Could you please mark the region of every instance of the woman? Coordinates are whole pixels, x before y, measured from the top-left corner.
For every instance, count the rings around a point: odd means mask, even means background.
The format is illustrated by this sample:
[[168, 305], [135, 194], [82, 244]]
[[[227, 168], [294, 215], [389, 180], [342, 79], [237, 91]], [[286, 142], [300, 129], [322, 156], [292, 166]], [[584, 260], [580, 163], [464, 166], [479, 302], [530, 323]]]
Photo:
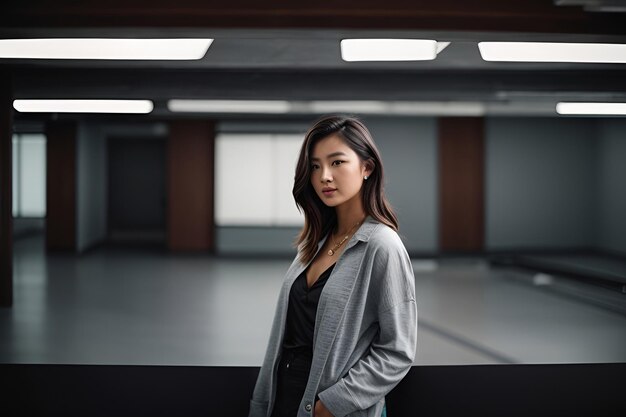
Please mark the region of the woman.
[[250, 404], [250, 417], [326, 417], [361, 416], [378, 417], [386, 414], [385, 396], [409, 371], [415, 357], [417, 334], [417, 313], [412, 264], [398, 233], [398, 221], [383, 193], [384, 176], [381, 158], [368, 130], [359, 120], [349, 117], [332, 116], [320, 119], [307, 133], [298, 158], [293, 195], [298, 206], [305, 214], [305, 224], [296, 242], [298, 255], [288, 270], [280, 293], [267, 349]]

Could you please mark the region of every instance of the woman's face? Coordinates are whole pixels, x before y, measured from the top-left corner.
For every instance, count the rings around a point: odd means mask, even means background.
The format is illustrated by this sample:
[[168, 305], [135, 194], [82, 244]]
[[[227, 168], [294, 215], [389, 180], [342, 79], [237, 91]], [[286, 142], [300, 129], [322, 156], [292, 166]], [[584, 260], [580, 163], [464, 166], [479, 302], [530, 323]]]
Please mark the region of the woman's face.
[[[334, 207], [356, 198], [360, 198], [360, 191], [364, 180], [364, 176], [369, 175], [369, 171], [361, 161], [358, 156], [339, 136], [332, 134], [320, 140], [313, 146], [311, 160], [311, 182], [319, 198], [328, 206]], [[332, 192], [324, 192], [326, 188], [334, 189]]]

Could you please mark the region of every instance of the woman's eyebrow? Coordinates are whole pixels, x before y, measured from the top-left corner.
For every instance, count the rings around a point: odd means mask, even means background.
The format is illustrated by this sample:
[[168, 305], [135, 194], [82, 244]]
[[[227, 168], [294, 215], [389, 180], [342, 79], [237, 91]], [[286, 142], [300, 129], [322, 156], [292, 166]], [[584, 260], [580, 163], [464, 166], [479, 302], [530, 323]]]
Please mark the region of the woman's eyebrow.
[[[327, 159], [332, 157], [334, 156], [343, 155], [345, 156], [348, 155], [343, 152], [339, 151], [340, 152], [335, 152], [327, 155]], [[315, 157], [314, 157], [310, 159], [313, 160], [319, 160], [319, 158]]]

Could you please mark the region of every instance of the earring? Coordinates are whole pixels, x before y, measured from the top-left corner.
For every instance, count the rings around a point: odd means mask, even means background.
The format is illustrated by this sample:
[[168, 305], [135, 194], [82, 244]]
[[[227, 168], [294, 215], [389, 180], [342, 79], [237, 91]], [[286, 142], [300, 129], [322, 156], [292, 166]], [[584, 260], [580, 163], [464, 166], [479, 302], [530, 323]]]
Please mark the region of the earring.
[[365, 176], [364, 179], [367, 180], [368, 178], [368, 176]]

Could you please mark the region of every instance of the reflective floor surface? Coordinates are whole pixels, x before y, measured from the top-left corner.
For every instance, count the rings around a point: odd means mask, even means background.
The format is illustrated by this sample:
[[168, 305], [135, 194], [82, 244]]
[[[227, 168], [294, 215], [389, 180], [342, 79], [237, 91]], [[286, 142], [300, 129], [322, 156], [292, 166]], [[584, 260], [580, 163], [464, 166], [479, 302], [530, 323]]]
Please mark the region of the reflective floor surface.
[[[14, 307], [0, 309], [0, 363], [197, 365], [216, 366], [259, 366], [262, 361], [280, 285], [291, 259], [238, 259], [196, 255], [171, 255], [154, 248], [99, 248], [77, 257], [68, 255], [45, 255], [43, 236], [18, 239], [14, 245]], [[538, 279], [535, 273], [513, 268], [493, 268], [480, 259], [415, 260], [414, 264], [419, 322], [416, 364], [588, 363], [593, 362], [626, 362], [626, 315], [612, 307], [626, 304], [626, 295], [558, 277], [549, 280]]]

